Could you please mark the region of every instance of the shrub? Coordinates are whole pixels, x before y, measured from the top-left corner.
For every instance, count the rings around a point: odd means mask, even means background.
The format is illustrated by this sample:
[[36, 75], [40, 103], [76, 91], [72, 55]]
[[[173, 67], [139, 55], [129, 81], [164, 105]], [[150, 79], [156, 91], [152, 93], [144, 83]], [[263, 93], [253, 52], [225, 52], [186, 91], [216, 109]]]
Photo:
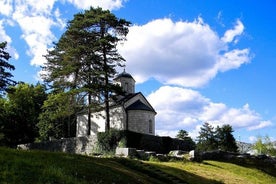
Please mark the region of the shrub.
[[110, 131], [106, 132], [99, 132], [98, 135], [98, 146], [101, 151], [107, 153], [113, 152], [114, 153], [116, 148], [118, 145], [120, 141], [123, 137], [123, 132], [118, 130], [112, 129]]

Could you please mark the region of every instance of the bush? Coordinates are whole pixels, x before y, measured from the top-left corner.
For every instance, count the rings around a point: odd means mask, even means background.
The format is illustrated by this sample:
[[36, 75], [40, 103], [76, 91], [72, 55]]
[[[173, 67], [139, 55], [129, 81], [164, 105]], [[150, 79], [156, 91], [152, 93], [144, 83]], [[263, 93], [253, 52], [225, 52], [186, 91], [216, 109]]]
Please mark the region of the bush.
[[99, 132], [98, 135], [98, 145], [99, 149], [103, 151], [104, 152], [112, 152], [114, 153], [116, 148], [118, 145], [121, 139], [123, 139], [123, 135], [125, 134], [121, 131], [113, 129], [112, 129], [108, 132]]

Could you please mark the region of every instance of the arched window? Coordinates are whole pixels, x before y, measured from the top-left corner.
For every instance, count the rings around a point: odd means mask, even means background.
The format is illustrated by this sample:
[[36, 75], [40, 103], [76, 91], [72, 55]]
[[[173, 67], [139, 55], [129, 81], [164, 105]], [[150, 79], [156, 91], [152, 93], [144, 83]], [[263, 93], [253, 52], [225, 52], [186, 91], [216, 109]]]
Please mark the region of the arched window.
[[152, 135], [153, 131], [153, 125], [152, 120], [149, 120], [149, 133], [151, 133]]

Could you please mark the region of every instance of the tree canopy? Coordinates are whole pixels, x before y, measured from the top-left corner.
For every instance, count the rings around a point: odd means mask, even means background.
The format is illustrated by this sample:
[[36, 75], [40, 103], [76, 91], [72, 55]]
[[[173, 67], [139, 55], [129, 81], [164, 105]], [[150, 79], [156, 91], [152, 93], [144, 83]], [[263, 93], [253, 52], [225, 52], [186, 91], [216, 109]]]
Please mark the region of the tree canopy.
[[[41, 77], [52, 86], [54, 92], [60, 93], [61, 92], [69, 93], [76, 98], [77, 104], [80, 102], [85, 102], [87, 111], [89, 127], [90, 128], [90, 120], [91, 108], [97, 109], [102, 108], [102, 104], [104, 104], [106, 115], [106, 130], [110, 130], [109, 103], [110, 94], [118, 90], [118, 87], [114, 86], [110, 81], [116, 75], [116, 66], [124, 66], [124, 59], [117, 51], [117, 44], [125, 40], [130, 22], [118, 18], [109, 11], [91, 7], [90, 9], [74, 15], [74, 19], [70, 21], [66, 31], [55, 45], [54, 50], [49, 50], [46, 56], [47, 62], [43, 68], [46, 74]], [[88, 134], [91, 132], [89, 128]]]
[[238, 148], [234, 137], [232, 133], [233, 133], [233, 128], [229, 125], [224, 125], [221, 127], [217, 126], [216, 130], [212, 125], [207, 122], [205, 123], [204, 123], [200, 129], [198, 138], [197, 149], [200, 151], [208, 151], [220, 149], [220, 150], [227, 151], [236, 152]]
[[11, 85], [15, 85], [15, 80], [14, 82], [11, 78], [14, 76], [9, 72], [16, 69], [15, 68], [13, 65], [12, 65], [8, 63], [8, 61], [11, 57], [9, 53], [6, 50], [7, 42], [4, 42], [0, 43], [0, 97], [3, 92], [7, 90], [7, 88]]
[[195, 148], [196, 145], [192, 138], [191, 138], [186, 130], [181, 129], [180, 131], [179, 129], [177, 136], [176, 134], [176, 138], [186, 141], [188, 144], [189, 142], [189, 144], [191, 148]]
[[38, 130], [37, 126], [39, 113], [40, 114], [43, 103], [47, 96], [44, 86], [40, 84], [32, 85], [21, 83], [15, 86], [9, 88], [7, 94], [7, 98], [0, 98], [0, 133], [2, 138], [0, 142], [4, 145], [9, 146], [15, 146], [18, 144], [33, 142], [38, 136]]

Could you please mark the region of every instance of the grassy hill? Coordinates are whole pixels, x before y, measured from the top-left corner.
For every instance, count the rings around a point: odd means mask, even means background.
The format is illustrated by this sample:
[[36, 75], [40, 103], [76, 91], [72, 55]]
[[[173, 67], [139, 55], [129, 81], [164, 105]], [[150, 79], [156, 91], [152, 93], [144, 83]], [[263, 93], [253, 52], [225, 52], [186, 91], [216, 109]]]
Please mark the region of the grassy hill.
[[24, 151], [0, 148], [0, 183], [14, 183], [18, 184], [25, 183], [56, 183], [54, 184], [64, 183], [68, 184], [73, 183], [84, 184], [88, 183], [95, 184], [104, 184], [106, 183], [123, 184], [132, 183], [130, 184], [143, 183], [147, 184], [190, 183], [213, 183], [263, 183], [268, 184], [276, 183], [276, 178], [254, 168], [248, 168], [228, 163], [213, 161], [205, 161], [202, 163], [195, 163], [187, 161], [157, 162], [151, 161], [143, 162], [136, 160], [117, 158], [95, 158], [77, 155], [73, 155], [61, 153], [54, 153], [38, 151]]

